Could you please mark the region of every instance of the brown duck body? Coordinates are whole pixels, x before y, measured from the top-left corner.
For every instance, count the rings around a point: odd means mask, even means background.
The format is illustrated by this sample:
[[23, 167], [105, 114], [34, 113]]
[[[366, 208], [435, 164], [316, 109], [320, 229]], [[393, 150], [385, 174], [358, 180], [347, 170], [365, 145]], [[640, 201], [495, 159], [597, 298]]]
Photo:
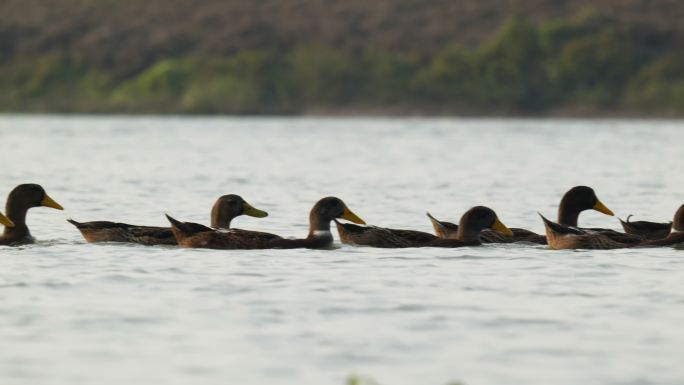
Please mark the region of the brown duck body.
[[379, 248], [401, 248], [424, 247], [454, 247], [477, 246], [483, 244], [479, 239], [475, 240], [443, 239], [428, 233], [419, 231], [398, 229], [394, 229], [370, 226], [360, 226], [336, 222], [337, 229], [342, 243], [357, 246], [367, 246]]
[[672, 227], [672, 222], [663, 223], [644, 221], [637, 221], [631, 222], [630, 219], [631, 215], [627, 217], [626, 221], [619, 219], [625, 233], [639, 236], [647, 240], [656, 240], [665, 238], [669, 235]]
[[339, 235], [342, 243], [353, 245], [386, 248], [431, 247], [450, 247], [476, 246], [481, 244], [481, 233], [484, 229], [493, 228], [497, 231], [507, 233], [510, 237], [510, 230], [503, 225], [492, 210], [485, 207], [479, 206], [471, 209], [462, 216], [456, 238], [450, 239], [441, 238], [431, 234], [419, 231], [387, 228], [371, 226], [358, 226], [336, 222]]
[[664, 238], [656, 240], [651, 240], [643, 242], [634, 247], [651, 247], [668, 246], [672, 246], [684, 244], [684, 231], [673, 231]]
[[95, 221], [82, 223], [69, 219], [68, 222], [76, 226], [83, 236], [86, 241], [90, 243], [109, 242], [135, 243], [143, 245], [176, 245], [177, 243], [170, 227], [157, 227], [133, 225], [107, 221]]
[[416, 247], [428, 244], [440, 238], [431, 234], [419, 231], [395, 229], [386, 228], [371, 226], [361, 226], [350, 224], [346, 224], [335, 221], [340, 239], [343, 244], [362, 246], [370, 246], [380, 248], [401, 248]]
[[555, 250], [568, 249], [613, 249], [626, 248], [631, 246], [635, 243], [627, 243], [616, 241], [602, 232], [562, 225], [548, 220], [540, 214], [545, 226], [547, 242], [550, 248]]
[[597, 233], [610, 239], [616, 242], [621, 243], [632, 245], [640, 243], [647, 239], [639, 235], [624, 233], [610, 229], [600, 228], [582, 228], [580, 229], [589, 233]]
[[[526, 242], [546, 245], [546, 237], [525, 229], [517, 228], [510, 228], [513, 234], [512, 236], [508, 237], [489, 229], [483, 230], [480, 234], [480, 239], [482, 243], [501, 243]], [[449, 239], [457, 239], [458, 225], [451, 222], [442, 221], [435, 219], [430, 213], [426, 213], [431, 222], [436, 235], [440, 238]]]
[[234, 229], [229, 229], [223, 230], [210, 228], [202, 225], [190, 222], [180, 222], [167, 215], [167, 219], [170, 220], [172, 233], [177, 244], [182, 247], [191, 248], [234, 249], [257, 249], [268, 248], [269, 242], [281, 238], [277, 235], [263, 232], [250, 231]]
[[327, 197], [318, 201], [311, 210], [309, 216], [309, 232], [306, 238], [298, 239], [286, 239], [274, 234], [249, 231], [226, 231], [216, 230], [197, 224], [178, 221], [168, 216], [175, 238], [180, 246], [191, 248], [229, 249], [281, 249], [310, 248], [315, 249], [326, 248], [332, 245], [333, 239], [330, 229], [330, 222], [337, 217], [359, 223], [364, 223], [361, 219], [351, 212], [339, 198], [333, 197]]
[[6, 208], [7, 217], [14, 226], [5, 226], [4, 232], [0, 237], [0, 245], [6, 245], [13, 246], [33, 243], [35, 240], [31, 235], [28, 227], [26, 223], [26, 217], [29, 209], [42, 206], [63, 210], [62, 206], [50, 198], [42, 187], [36, 184], [23, 184], [16, 187], [10, 193], [7, 199]]
[[671, 232], [661, 239], [645, 241], [637, 245], [637, 247], [647, 247], [670, 246], [684, 244], [684, 205], [681, 205], [675, 214], [673, 221], [671, 224]]
[[[171, 227], [142, 226], [108, 221], [96, 221], [81, 223], [71, 220], [67, 220], [78, 228], [86, 241], [91, 243], [108, 242], [134, 243], [148, 246], [155, 245], [178, 245]], [[233, 219], [241, 215], [260, 217], [268, 216], [266, 212], [256, 209], [250, 205], [240, 196], [233, 194], [218, 197], [211, 211], [211, 223], [214, 228], [223, 229], [229, 229]]]

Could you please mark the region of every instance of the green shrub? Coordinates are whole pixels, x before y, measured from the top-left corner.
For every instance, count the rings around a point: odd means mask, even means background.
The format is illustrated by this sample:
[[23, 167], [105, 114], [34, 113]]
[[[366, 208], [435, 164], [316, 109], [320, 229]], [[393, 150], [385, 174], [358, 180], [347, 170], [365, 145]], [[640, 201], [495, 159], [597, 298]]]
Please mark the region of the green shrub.
[[217, 77], [213, 80], [205, 82], [195, 82], [190, 85], [184, 95], [181, 101], [181, 108], [183, 112], [202, 113], [212, 114], [217, 113], [244, 114], [249, 113], [255, 113], [260, 110], [259, 105], [260, 101], [259, 94], [260, 92], [259, 85], [248, 79], [241, 78], [229, 75]]
[[522, 19], [513, 18], [500, 29], [491, 41], [478, 50], [476, 58], [479, 76], [476, 99], [488, 105], [500, 105], [532, 110], [539, 109], [545, 104], [548, 82], [543, 69], [543, 53], [536, 26]]
[[112, 93], [112, 102], [124, 105], [135, 105], [141, 103], [145, 104], [158, 105], [166, 103], [171, 103], [176, 100], [184, 93], [193, 70], [192, 66], [186, 62], [177, 60], [164, 60], [155, 64], [135, 77], [126, 81]]
[[433, 102], [458, 101], [464, 102], [477, 93], [479, 66], [474, 55], [466, 49], [457, 45], [453, 45], [446, 48], [435, 55], [426, 67], [421, 70], [415, 77], [416, 91], [422, 96]]
[[290, 80], [289, 84], [294, 97], [305, 103], [314, 105], [348, 103], [365, 94], [365, 90], [367, 78], [367, 71], [358, 55], [322, 46], [301, 46], [288, 55], [288, 63], [290, 67]]
[[684, 108], [684, 56], [678, 53], [676, 54], [670, 54], [655, 60], [643, 68], [629, 83], [625, 95], [625, 102], [629, 107], [644, 110], [680, 109]]

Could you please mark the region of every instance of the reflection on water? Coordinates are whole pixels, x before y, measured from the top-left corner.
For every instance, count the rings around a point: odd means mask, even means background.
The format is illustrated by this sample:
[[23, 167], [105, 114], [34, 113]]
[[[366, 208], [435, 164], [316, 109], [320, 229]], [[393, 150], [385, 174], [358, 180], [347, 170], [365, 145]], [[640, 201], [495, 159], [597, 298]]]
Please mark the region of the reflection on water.
[[[213, 201], [221, 194], [236, 193], [272, 214], [266, 218], [239, 217], [233, 225], [297, 237], [306, 234], [308, 210], [321, 196], [338, 195], [368, 223], [431, 231], [425, 210], [444, 220], [456, 220], [465, 209], [481, 203], [494, 208], [507, 225], [543, 231], [537, 212], [553, 217], [562, 193], [575, 184], [594, 186], [601, 200], [621, 217], [666, 221], [684, 200], [683, 128], [680, 122], [370, 119], [281, 119], [50, 117], [0, 117], [1, 195], [22, 182], [39, 182], [67, 211], [33, 209], [28, 220], [38, 244], [19, 248], [1, 248], [0, 301], [0, 377], [2, 384], [150, 384], [226, 384], [342, 384], [349, 374], [373, 377], [383, 384], [444, 384], [456, 380], [469, 384], [680, 384], [684, 378], [679, 362], [684, 352], [684, 335], [675, 327], [684, 321], [684, 260], [681, 249], [558, 252], [526, 245], [488, 245], [480, 248], [383, 250], [342, 246], [336, 250], [219, 251], [86, 243], [65, 219], [121, 221], [164, 226], [163, 213], [206, 224]], [[587, 211], [579, 219], [586, 226], [618, 227], [617, 219]]]

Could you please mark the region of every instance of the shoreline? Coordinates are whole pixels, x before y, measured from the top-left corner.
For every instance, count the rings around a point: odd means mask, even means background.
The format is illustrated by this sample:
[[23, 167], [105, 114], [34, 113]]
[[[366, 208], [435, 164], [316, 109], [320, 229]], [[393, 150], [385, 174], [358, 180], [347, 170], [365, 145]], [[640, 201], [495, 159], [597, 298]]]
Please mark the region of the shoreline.
[[620, 110], [604, 110], [581, 108], [560, 108], [538, 113], [515, 111], [491, 111], [487, 114], [483, 111], [475, 111], [436, 109], [431, 110], [411, 108], [389, 107], [372, 108], [366, 107], [332, 108], [326, 107], [308, 108], [300, 112], [286, 113], [281, 112], [233, 114], [172, 111], [129, 111], [125, 110], [99, 111], [86, 110], [82, 111], [38, 110], [16, 110], [0, 111], [0, 117], [15, 116], [111, 116], [132, 117], [163, 116], [225, 118], [361, 118], [452, 119], [524, 119], [541, 120], [550, 119], [573, 120], [684, 120], [684, 111], [651, 112]]

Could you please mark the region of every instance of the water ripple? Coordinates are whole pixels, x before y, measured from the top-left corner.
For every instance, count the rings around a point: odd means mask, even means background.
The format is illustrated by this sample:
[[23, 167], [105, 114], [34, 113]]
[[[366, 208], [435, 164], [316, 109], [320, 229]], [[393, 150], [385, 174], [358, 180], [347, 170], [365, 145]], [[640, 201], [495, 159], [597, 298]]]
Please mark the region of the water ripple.
[[[36, 208], [29, 213], [28, 222], [39, 243], [16, 248], [0, 247], [0, 337], [0, 383], [13, 385], [94, 383], [101, 384], [343, 384], [352, 373], [373, 375], [382, 385], [445, 384], [458, 379], [467, 384], [684, 384], [684, 337], [677, 327], [684, 322], [683, 247], [605, 251], [553, 251], [544, 246], [513, 244], [454, 249], [422, 248], [387, 250], [337, 245], [330, 250], [200, 250], [107, 243], [89, 245], [66, 220], [111, 220], [166, 226], [165, 213], [206, 224], [215, 197], [232, 192], [270, 213], [267, 218], [238, 217], [233, 225], [297, 238], [307, 234], [310, 205], [322, 196], [337, 195], [370, 224], [432, 232], [424, 211], [455, 222], [467, 208], [482, 204], [492, 207], [506, 225], [544, 232], [537, 213], [554, 214], [561, 195], [572, 185], [590, 185], [618, 217], [633, 214], [646, 220], [668, 220], [682, 201], [684, 163], [680, 162], [684, 132], [681, 122], [500, 119], [380, 119], [124, 117], [4, 117], [0, 119], [3, 164], [13, 164], [3, 175], [4, 192], [20, 183], [39, 181], [67, 212]], [[617, 219], [590, 210], [579, 217], [583, 226], [618, 228]]]

